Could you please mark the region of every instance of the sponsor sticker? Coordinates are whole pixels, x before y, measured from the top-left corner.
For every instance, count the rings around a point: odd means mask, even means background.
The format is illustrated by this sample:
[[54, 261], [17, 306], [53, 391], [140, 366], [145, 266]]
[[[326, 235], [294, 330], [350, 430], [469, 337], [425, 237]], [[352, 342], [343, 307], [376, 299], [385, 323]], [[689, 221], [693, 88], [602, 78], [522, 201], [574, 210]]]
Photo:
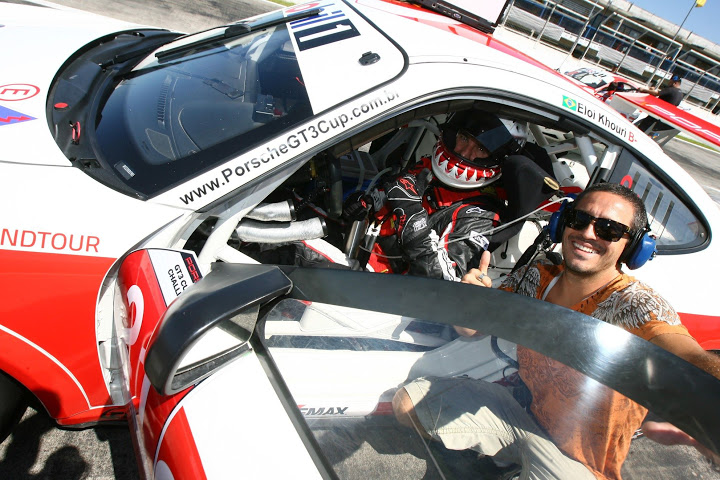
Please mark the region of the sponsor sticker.
[[156, 249], [148, 252], [164, 298], [166, 305], [168, 305], [190, 286], [200, 280], [202, 276], [195, 255], [191, 252], [183, 252], [171, 250], [166, 250]]
[[25, 249], [33, 251], [51, 251], [57, 253], [70, 253], [75, 252], [89, 254], [96, 254], [100, 253], [99, 249], [100, 241], [99, 237], [92, 235], [63, 232], [18, 229], [16, 228], [2, 228], [0, 231], [0, 247], [11, 249]]
[[577, 111], [577, 102], [573, 99], [569, 97], [565, 96], [563, 96], [563, 106], [568, 109], [573, 111]]
[[33, 97], [39, 93], [40, 89], [36, 86], [28, 84], [8, 84], [0, 86], [0, 101], [19, 101], [28, 99]]
[[307, 417], [328, 416], [333, 416], [346, 415], [346, 411], [348, 410], [348, 406], [341, 407], [325, 406], [315, 406], [297, 405], [302, 414]]
[[470, 241], [474, 243], [479, 246], [485, 250], [487, 250], [489, 243], [488, 239], [483, 235], [477, 232], [471, 231], [468, 237]]
[[3, 126], [33, 120], [36, 118], [2, 106], [0, 106], [0, 126]]
[[638, 141], [633, 132], [630, 131], [624, 123], [621, 123], [609, 115], [599, 110], [596, 110], [594, 106], [585, 104], [567, 96], [563, 95], [563, 99], [562, 106], [567, 109], [585, 117], [594, 123], [614, 132], [614, 133], [630, 142]]
[[235, 188], [269, 171], [292, 157], [310, 145], [315, 144], [337, 134], [357, 122], [380, 111], [386, 110], [390, 104], [397, 102], [400, 96], [395, 90], [384, 90], [374, 97], [356, 104], [340, 113], [329, 117], [318, 119], [260, 148], [253, 153], [231, 163], [220, 171], [218, 176], [211, 178], [200, 185], [180, 195], [179, 199], [183, 204], [188, 205], [219, 190], [224, 190], [228, 187]]

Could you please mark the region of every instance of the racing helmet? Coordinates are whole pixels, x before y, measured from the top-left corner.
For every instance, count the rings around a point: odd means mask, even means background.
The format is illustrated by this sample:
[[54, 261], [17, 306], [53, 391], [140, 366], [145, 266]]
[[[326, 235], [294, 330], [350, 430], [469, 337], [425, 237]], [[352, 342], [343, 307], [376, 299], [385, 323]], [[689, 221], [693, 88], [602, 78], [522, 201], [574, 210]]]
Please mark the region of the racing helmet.
[[526, 144], [528, 137], [528, 131], [527, 122], [523, 122], [504, 119], [501, 119], [502, 123], [504, 124], [508, 131], [518, 144], [517, 146], [518, 148], [514, 151], [509, 152], [509, 154], [515, 153]]
[[[506, 156], [519, 150], [520, 146], [503, 122], [496, 115], [476, 110], [469, 110], [455, 113], [448, 122], [443, 125], [441, 137], [434, 147], [431, 164], [435, 177], [444, 184], [450, 187], [466, 190], [486, 186], [500, 178], [502, 174], [501, 162]], [[470, 137], [480, 145], [487, 156], [483, 157], [468, 158], [456, 152], [458, 133], [462, 137]]]

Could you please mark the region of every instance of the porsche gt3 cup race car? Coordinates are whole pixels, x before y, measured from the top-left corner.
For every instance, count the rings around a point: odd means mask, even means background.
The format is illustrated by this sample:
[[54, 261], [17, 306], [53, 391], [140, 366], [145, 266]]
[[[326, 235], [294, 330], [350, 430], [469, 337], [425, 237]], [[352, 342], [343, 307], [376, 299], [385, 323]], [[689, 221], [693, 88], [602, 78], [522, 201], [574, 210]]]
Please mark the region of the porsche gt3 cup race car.
[[[381, 226], [347, 217], [347, 199], [357, 191], [381, 199], [382, 184], [431, 154], [446, 124], [462, 112], [480, 112], [501, 120], [518, 144], [547, 158], [555, 186], [549, 197], [515, 219], [513, 234], [493, 251], [490, 276], [498, 284], [529, 251], [555, 258], [554, 245], [537, 241], [561, 200], [597, 182], [623, 183], [646, 202], [658, 255], [631, 274], [649, 281], [675, 308], [688, 328], [706, 350], [720, 349], [720, 316], [709, 266], [717, 264], [720, 246], [713, 239], [720, 213], [703, 189], [650, 139], [612, 109], [555, 72], [474, 27], [494, 24], [497, 18], [469, 25], [413, 3], [384, 0], [332, 0], [306, 3], [190, 35], [123, 23], [87, 14], [1, 3], [0, 50], [0, 180], [6, 201], [0, 233], [3, 303], [0, 325], [0, 431], [6, 437], [32, 397], [62, 426], [79, 428], [112, 421], [129, 421], [144, 475], [153, 478], [226, 478], [239, 472], [251, 477], [436, 477], [505, 472], [490, 460], [441, 450], [395, 424], [389, 402], [398, 386], [421, 375], [468, 376], [502, 383], [512, 378], [517, 343], [564, 362], [589, 378], [625, 394], [717, 451], [720, 429], [714, 410], [720, 391], [716, 379], [651, 344], [592, 318], [492, 289], [483, 291], [455, 282], [402, 275], [402, 268], [386, 268], [390, 255], [374, 246]], [[300, 246], [329, 268], [303, 268], [287, 246]], [[458, 179], [478, 180], [479, 174], [443, 162], [437, 166]], [[479, 339], [458, 338], [451, 326], [462, 325], [488, 333]]]
[[608, 89], [609, 85], [614, 82], [616, 86], [615, 91], [619, 93], [629, 93], [636, 92], [640, 89], [641, 85], [634, 81], [614, 73], [592, 68], [583, 67], [572, 71], [565, 72], [565, 75], [577, 82], [581, 86], [601, 98]]

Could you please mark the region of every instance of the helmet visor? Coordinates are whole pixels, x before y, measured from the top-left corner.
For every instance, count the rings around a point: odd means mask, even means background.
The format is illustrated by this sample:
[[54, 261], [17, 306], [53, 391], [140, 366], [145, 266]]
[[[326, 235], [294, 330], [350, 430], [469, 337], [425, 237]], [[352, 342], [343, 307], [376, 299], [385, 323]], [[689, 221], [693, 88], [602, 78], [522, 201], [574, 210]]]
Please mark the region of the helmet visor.
[[493, 128], [482, 132], [475, 136], [475, 139], [485, 148], [490, 152], [490, 156], [498, 155], [508, 144], [514, 141], [514, 139], [505, 126], [501, 124]]

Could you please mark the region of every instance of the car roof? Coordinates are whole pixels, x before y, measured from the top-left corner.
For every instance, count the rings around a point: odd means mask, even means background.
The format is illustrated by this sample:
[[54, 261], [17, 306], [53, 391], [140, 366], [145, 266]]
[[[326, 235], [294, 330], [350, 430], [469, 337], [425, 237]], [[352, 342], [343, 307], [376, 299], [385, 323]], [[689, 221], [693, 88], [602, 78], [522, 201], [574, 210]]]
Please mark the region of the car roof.
[[[470, 40], [512, 57], [557, 76], [559, 79], [564, 77], [538, 60], [499, 40], [491, 34], [483, 32], [462, 23], [452, 18], [444, 16], [424, 8], [419, 5], [407, 2], [395, 0], [354, 0], [354, 3], [361, 7], [368, 7], [415, 21], [421, 24], [428, 25], [456, 36]], [[413, 44], [403, 44], [403, 47], [411, 48]], [[390, 32], [393, 37], [398, 32]], [[416, 44], [425, 42], [413, 42]]]
[[[447, 83], [441, 72], [464, 65], [481, 67], [475, 74], [486, 78], [464, 77], [464, 86], [471, 90], [489, 88], [506, 95], [528, 96], [546, 90], [550, 96], [541, 97], [550, 109], [585, 122], [589, 120], [603, 130], [619, 116], [615, 110], [596, 103], [590, 111], [603, 113], [602, 122], [576, 111], [577, 102], [589, 105], [597, 101], [565, 76], [489, 35], [449, 18], [411, 4], [390, 0], [349, 0], [342, 5], [332, 4], [331, 9], [355, 10], [401, 51], [407, 66], [391, 80], [381, 85], [375, 84], [381, 95], [386, 84], [390, 90], [399, 89], [399, 97], [392, 93], [393, 102], [379, 101], [369, 116], [384, 115], [384, 111], [395, 106], [397, 101], [416, 102], [416, 95], [426, 96]], [[301, 51], [298, 58], [307, 89], [325, 92], [327, 102], [331, 95], [335, 101], [325, 107], [333, 110], [336, 106], [358, 104], [360, 96], [347, 95], [346, 81], [347, 71], [337, 66], [328, 68], [327, 55], [310, 58]], [[188, 186], [174, 181], [154, 196], [157, 202], [168, 202], [179, 207], [178, 198], [186, 198]], [[193, 185], [213, 180], [221, 168], [234, 160], [229, 157], [194, 178]], [[361, 52], [378, 53], [382, 59], [377, 66], [387, 62], [384, 52], [375, 50], [375, 44], [364, 44], [362, 51], [355, 49], [350, 60], [357, 63]], [[326, 88], [320, 89], [309, 81], [306, 74], [315, 70], [320, 71], [326, 76]], [[202, 202], [209, 204], [230, 191], [222, 188], [202, 196]], [[325, 1], [284, 9], [289, 14], [311, 6], [326, 6]], [[318, 110], [313, 103], [313, 115], [326, 125], [324, 115], [331, 115], [329, 110]], [[264, 154], [266, 147], [254, 147], [241, 155], [252, 157]], [[628, 129], [618, 123], [611, 136], [619, 132], [626, 140]], [[341, 45], [333, 54], [349, 58], [350, 51]], [[511, 76], [517, 80], [498, 83], [496, 72], [504, 78]], [[254, 175], [243, 175], [243, 183], [254, 181]], [[412, 70], [412, 77], [408, 76], [408, 70]], [[366, 83], [366, 88], [375, 88]], [[236, 189], [242, 186], [233, 183]], [[373, 65], [366, 70], [377, 68]], [[353, 108], [343, 107], [352, 112]]]

